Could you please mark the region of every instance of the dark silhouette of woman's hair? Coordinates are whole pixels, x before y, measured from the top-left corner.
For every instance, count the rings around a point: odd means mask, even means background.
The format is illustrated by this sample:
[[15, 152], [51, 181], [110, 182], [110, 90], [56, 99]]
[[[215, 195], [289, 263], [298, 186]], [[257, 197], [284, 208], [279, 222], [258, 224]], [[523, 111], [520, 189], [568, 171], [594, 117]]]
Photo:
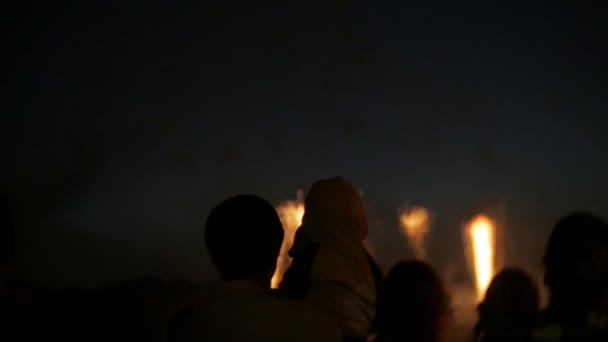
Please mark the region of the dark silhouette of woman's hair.
[[475, 339], [478, 341], [491, 341], [493, 333], [500, 336], [508, 334], [524, 334], [538, 310], [540, 305], [540, 295], [536, 284], [532, 278], [524, 271], [514, 268], [505, 268], [494, 277], [490, 284], [483, 302], [478, 306], [479, 320], [475, 328]]
[[441, 279], [430, 265], [420, 261], [406, 261], [398, 264], [390, 271], [385, 281], [383, 292], [378, 302], [377, 327], [379, 341], [405, 340], [410, 341], [438, 341], [444, 329], [444, 323], [450, 312], [450, 298]]

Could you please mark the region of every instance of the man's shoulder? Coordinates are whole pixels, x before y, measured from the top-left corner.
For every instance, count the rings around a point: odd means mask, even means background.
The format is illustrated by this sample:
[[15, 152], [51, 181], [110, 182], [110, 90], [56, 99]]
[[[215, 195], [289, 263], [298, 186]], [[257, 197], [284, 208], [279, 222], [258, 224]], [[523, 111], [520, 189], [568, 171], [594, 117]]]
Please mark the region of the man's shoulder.
[[266, 315], [264, 319], [269, 326], [275, 326], [279, 330], [283, 331], [283, 334], [293, 340], [293, 334], [296, 330], [300, 336], [299, 340], [315, 340], [334, 341], [340, 339], [340, 332], [338, 328], [331, 320], [324, 311], [306, 302], [290, 299], [281, 298], [271, 294], [267, 294], [255, 299], [257, 303], [261, 304], [250, 306], [255, 310], [248, 312], [252, 315], [260, 315], [254, 311], [258, 309], [263, 309]]
[[[304, 341], [308, 340], [331, 341], [339, 340], [339, 330], [323, 314], [305, 302], [281, 298], [271, 293], [260, 293], [241, 297], [237, 300], [223, 299], [208, 303], [185, 308], [176, 313], [171, 320], [170, 330], [180, 335], [187, 336], [214, 337], [231, 338], [240, 339], [245, 338], [254, 340], [263, 339], [267, 340]], [[174, 339], [180, 341], [185, 339]]]
[[188, 340], [192, 337], [192, 333], [191, 328], [196, 324], [192, 324], [197, 316], [197, 312], [201, 309], [198, 305], [190, 305], [175, 312], [170, 318], [167, 326], [168, 340], [171, 341], [184, 341]]

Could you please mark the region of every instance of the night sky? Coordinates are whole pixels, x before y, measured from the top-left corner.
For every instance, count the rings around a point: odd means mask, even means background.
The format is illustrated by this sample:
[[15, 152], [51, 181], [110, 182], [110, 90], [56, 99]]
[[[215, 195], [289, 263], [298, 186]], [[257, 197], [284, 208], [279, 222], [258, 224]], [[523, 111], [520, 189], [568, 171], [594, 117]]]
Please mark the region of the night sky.
[[608, 133], [606, 13], [590, 5], [555, 3], [530, 7], [452, 2], [452, 6], [426, 5], [395, 6], [343, 1], [320, 6], [309, 3], [279, 7], [182, 5], [150, 0], [147, 5], [101, 1], [67, 6], [47, 3], [13, 14], [16, 61], [10, 72], [12, 86], [6, 92], [18, 105], [2, 114], [0, 184], [12, 202], [17, 230], [18, 265], [23, 276], [54, 285], [94, 285], [101, 281], [150, 274], [203, 281], [216, 277], [202, 245], [203, 222], [213, 204], [238, 193], [257, 193], [275, 204], [290, 199], [317, 179], [342, 174], [363, 191], [371, 222], [370, 245], [383, 268], [412, 255], [397, 228], [396, 208], [406, 203], [428, 207], [434, 216], [428, 259], [447, 276], [464, 268], [459, 226], [478, 211], [504, 213], [506, 263], [527, 268], [538, 276], [545, 240], [553, 222], [570, 210], [583, 209], [607, 216]]

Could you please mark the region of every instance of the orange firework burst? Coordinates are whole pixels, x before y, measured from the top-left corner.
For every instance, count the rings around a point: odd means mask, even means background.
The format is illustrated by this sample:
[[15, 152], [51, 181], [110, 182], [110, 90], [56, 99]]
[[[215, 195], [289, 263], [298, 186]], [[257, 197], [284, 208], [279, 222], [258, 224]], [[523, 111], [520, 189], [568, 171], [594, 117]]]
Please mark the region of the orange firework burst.
[[280, 283], [285, 272], [291, 263], [291, 259], [288, 253], [293, 243], [296, 230], [301, 226], [304, 213], [303, 192], [298, 190], [297, 196], [297, 200], [293, 201], [287, 201], [283, 202], [276, 208], [282, 223], [284, 230], [284, 237], [277, 263], [276, 269], [271, 281], [271, 288], [276, 289]]
[[464, 230], [464, 239], [469, 263], [472, 269], [475, 281], [475, 286], [478, 300], [482, 299], [495, 273], [495, 261], [496, 255], [495, 248], [496, 230], [495, 223], [486, 216], [480, 214], [467, 223]]
[[417, 259], [424, 259], [426, 255], [426, 248], [425, 243], [427, 234], [430, 230], [430, 225], [431, 217], [429, 211], [422, 207], [412, 207], [399, 210], [399, 218], [401, 231], [407, 238], [414, 252]]

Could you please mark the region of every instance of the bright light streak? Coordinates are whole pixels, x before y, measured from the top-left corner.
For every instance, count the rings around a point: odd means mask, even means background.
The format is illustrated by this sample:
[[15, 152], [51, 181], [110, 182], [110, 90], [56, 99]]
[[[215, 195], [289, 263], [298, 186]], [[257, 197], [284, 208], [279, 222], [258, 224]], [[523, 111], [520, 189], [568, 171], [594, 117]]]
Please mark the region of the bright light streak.
[[479, 215], [469, 221], [465, 228], [465, 235], [468, 242], [470, 260], [473, 270], [477, 295], [478, 299], [482, 299], [495, 273], [495, 243], [496, 231], [495, 224], [487, 217], [483, 215]]
[[276, 208], [282, 223], [284, 230], [284, 237], [274, 274], [271, 281], [271, 288], [276, 289], [279, 285], [285, 272], [289, 267], [291, 263], [291, 258], [288, 253], [293, 244], [296, 231], [301, 225], [304, 213], [303, 192], [298, 190], [297, 200], [293, 201], [287, 201], [283, 202]]
[[399, 211], [399, 218], [401, 231], [407, 238], [414, 252], [417, 259], [424, 259], [426, 255], [426, 238], [430, 230], [430, 225], [431, 217], [429, 211], [422, 207], [411, 207]]

